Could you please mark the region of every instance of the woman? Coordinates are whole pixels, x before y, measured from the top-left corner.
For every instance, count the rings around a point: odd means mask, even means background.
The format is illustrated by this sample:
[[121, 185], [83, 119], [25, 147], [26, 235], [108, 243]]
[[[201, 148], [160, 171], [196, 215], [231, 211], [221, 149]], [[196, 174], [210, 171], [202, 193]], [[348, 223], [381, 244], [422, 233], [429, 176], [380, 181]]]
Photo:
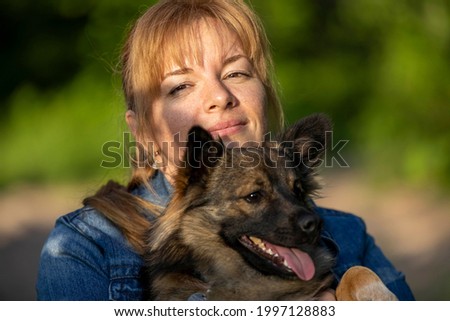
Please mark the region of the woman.
[[[283, 122], [283, 116], [273, 80], [268, 42], [260, 21], [243, 1], [235, 0], [197, 1], [193, 0], [177, 1], [161, 1], [147, 10], [138, 20], [129, 34], [122, 56], [123, 84], [127, 107], [126, 121], [138, 144], [132, 178], [127, 188], [110, 182], [95, 195], [85, 200], [85, 207], [60, 218], [43, 249], [37, 286], [38, 300], [138, 300], [142, 298], [142, 285], [139, 275], [142, 264], [143, 241], [146, 229], [165, 207], [172, 192], [171, 186], [189, 128], [196, 124], [208, 129], [214, 137], [220, 136], [227, 145], [234, 146], [250, 141], [260, 141], [267, 131], [281, 129]], [[386, 284], [400, 299], [411, 300], [413, 296], [402, 274], [397, 272], [366, 232], [363, 221], [355, 216], [326, 209], [317, 208], [325, 221], [323, 238], [338, 255], [334, 272], [337, 281], [351, 265], [365, 265], [377, 272]], [[333, 299], [333, 289], [323, 294], [322, 299]]]

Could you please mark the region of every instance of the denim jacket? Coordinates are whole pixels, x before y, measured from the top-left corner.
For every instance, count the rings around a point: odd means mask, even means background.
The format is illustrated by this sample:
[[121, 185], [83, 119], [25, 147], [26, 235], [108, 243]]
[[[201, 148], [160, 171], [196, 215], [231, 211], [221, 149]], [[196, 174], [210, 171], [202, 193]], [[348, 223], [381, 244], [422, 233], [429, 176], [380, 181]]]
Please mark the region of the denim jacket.
[[[140, 271], [143, 264], [142, 258], [135, 252], [115, 225], [96, 210], [90, 207], [84, 207], [58, 219], [42, 250], [36, 289], [38, 300], [142, 300], [143, 286], [140, 279]], [[334, 210], [317, 207], [318, 212], [324, 220], [324, 228], [322, 234], [322, 243], [336, 254], [336, 262], [333, 272], [337, 283], [348, 268], [355, 265], [364, 265], [376, 272], [391, 291], [401, 300], [415, 300], [402, 272], [397, 271], [376, 245], [373, 238], [367, 234], [365, 225], [362, 219], [356, 216]], [[156, 204], [165, 206], [169, 200], [172, 190], [170, 185], [160, 173], [152, 179], [152, 185], [157, 195], [151, 194], [144, 187], [136, 189], [133, 193]]]

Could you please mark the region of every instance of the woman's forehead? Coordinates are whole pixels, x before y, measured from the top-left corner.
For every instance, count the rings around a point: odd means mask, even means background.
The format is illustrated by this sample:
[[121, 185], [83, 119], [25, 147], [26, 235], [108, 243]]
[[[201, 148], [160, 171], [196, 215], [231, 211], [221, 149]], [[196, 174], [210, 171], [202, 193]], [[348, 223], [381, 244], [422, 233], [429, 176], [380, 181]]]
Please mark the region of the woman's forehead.
[[176, 38], [171, 41], [166, 41], [163, 48], [165, 60], [164, 73], [169, 72], [174, 69], [179, 68], [185, 68], [194, 65], [203, 65], [207, 60], [212, 60], [225, 62], [229, 58], [236, 55], [249, 56], [244, 51], [241, 41], [236, 33], [217, 21], [210, 20], [203, 20], [189, 27], [183, 28], [185, 29], [173, 36]]

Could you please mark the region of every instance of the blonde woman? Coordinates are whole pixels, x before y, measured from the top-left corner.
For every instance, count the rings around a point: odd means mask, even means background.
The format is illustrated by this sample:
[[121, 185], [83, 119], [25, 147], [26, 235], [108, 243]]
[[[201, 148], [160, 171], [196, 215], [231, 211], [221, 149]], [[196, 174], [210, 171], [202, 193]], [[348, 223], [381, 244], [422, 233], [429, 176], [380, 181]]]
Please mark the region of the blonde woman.
[[[38, 300], [142, 300], [143, 285], [140, 279], [144, 234], [150, 224], [161, 214], [171, 195], [173, 178], [188, 131], [195, 124], [205, 128], [215, 137], [220, 136], [226, 144], [237, 146], [249, 141], [261, 141], [265, 133], [282, 129], [283, 115], [272, 75], [272, 62], [265, 33], [258, 17], [243, 1], [235, 0], [170, 0], [160, 2], [150, 8], [137, 20], [126, 41], [122, 58], [123, 86], [127, 109], [124, 115], [130, 130], [141, 147], [133, 158], [135, 164], [130, 182], [126, 187], [110, 182], [95, 195], [86, 199], [83, 208], [59, 218], [42, 251], [37, 288]], [[337, 282], [347, 268], [353, 265], [364, 265], [377, 272], [388, 287], [399, 299], [412, 300], [413, 296], [402, 274], [396, 270], [366, 232], [364, 222], [356, 216], [327, 209], [317, 208], [324, 221], [323, 241], [336, 255], [336, 265], [333, 271]], [[322, 299], [334, 299], [333, 288], [323, 294]], [[192, 299], [199, 298], [202, 294], [193, 294]]]

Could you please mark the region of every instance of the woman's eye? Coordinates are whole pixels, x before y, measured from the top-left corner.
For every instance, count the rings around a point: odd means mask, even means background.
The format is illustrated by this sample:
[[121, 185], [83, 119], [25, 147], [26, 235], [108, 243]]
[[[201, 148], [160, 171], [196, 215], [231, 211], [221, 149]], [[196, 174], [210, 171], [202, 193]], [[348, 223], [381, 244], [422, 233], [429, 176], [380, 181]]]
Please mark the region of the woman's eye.
[[245, 201], [251, 204], [255, 204], [261, 201], [262, 199], [262, 193], [260, 191], [257, 191], [253, 192], [244, 197]]
[[181, 91], [187, 88], [188, 86], [188, 84], [181, 84], [179, 85], [178, 85], [170, 90], [169, 95], [175, 95]]
[[225, 78], [228, 79], [237, 78], [241, 78], [245, 77], [246, 78], [250, 77], [250, 74], [247, 72], [239, 71], [235, 71], [237, 72], [232, 72], [228, 74], [227, 74]]

